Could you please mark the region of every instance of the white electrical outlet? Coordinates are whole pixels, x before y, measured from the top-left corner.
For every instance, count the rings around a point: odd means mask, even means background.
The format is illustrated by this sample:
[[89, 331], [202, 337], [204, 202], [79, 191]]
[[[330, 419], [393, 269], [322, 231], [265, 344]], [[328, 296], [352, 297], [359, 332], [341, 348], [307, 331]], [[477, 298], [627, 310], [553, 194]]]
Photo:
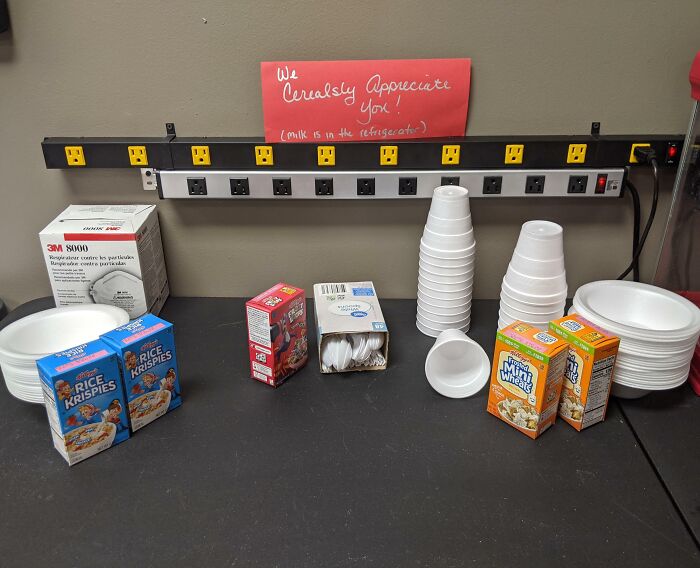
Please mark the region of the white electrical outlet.
[[[160, 192], [164, 198], [215, 199], [417, 199], [431, 198], [434, 189], [445, 182], [460, 185], [470, 190], [470, 197], [527, 197], [531, 198], [554, 197], [619, 197], [625, 174], [624, 168], [594, 170], [573, 168], [565, 170], [456, 170], [352, 171], [259, 171], [159, 170]], [[191, 195], [188, 189], [188, 177], [206, 178], [207, 195]], [[273, 187], [279, 186], [281, 180], [292, 189], [290, 193], [274, 191]], [[248, 193], [240, 191], [240, 180], [247, 180]]]

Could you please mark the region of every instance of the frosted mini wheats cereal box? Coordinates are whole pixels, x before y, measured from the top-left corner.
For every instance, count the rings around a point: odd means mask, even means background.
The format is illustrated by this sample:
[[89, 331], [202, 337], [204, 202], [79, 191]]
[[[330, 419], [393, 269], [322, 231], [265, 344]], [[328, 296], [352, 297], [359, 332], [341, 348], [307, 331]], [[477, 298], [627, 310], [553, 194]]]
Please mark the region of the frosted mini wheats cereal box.
[[70, 466], [129, 438], [129, 431], [124, 390], [116, 353], [104, 342], [97, 340], [37, 360], [37, 366], [42, 383], [42, 387], [54, 445]]
[[136, 431], [159, 417], [181, 405], [179, 376], [176, 358], [173, 324], [151, 314], [147, 314], [103, 335], [101, 339], [111, 346], [119, 355], [123, 374], [132, 431]]
[[514, 323], [497, 332], [487, 410], [531, 438], [536, 438], [554, 423], [557, 413], [558, 405], [568, 353], [568, 345], [566, 341], [552, 334], [521, 322]]
[[306, 364], [308, 357], [308, 350], [305, 293], [303, 289], [283, 283], [279, 283], [247, 302], [246, 307], [251, 377], [274, 387], [278, 386], [295, 372]]
[[578, 431], [604, 420], [612, 382], [615, 362], [619, 346], [619, 338], [583, 318], [576, 313], [550, 322], [549, 327], [552, 333], [564, 339], [570, 345], [562, 393], [559, 406], [559, 416]]

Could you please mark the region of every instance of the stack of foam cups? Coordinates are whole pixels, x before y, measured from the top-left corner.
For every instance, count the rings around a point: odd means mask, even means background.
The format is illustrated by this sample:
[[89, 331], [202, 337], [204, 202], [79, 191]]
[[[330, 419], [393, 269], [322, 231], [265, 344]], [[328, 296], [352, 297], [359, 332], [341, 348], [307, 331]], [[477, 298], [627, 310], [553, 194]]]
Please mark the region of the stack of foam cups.
[[416, 325], [421, 332], [431, 337], [436, 337], [445, 329], [456, 329], [466, 332], [470, 325], [471, 306], [474, 269], [475, 243], [467, 189], [459, 186], [442, 186], [435, 189], [420, 246]]
[[554, 222], [535, 220], [523, 224], [513, 255], [502, 283], [498, 328], [500, 329], [518, 320], [546, 330], [550, 321], [563, 316], [567, 293], [567, 286], [563, 250], [563, 228]]

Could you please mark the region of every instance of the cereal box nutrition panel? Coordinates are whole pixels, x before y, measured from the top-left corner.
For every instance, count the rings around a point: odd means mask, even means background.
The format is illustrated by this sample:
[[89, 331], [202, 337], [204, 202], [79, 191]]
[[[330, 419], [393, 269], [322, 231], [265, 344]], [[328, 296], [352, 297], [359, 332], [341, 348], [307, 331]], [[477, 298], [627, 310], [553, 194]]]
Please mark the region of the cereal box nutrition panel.
[[516, 322], [497, 332], [487, 410], [494, 415], [531, 438], [536, 438], [554, 423], [556, 418], [564, 371], [568, 353], [568, 344], [562, 339], [547, 332], [521, 322]]
[[279, 283], [246, 303], [248, 338], [251, 377], [274, 387], [278, 386], [295, 372], [306, 364], [308, 357], [308, 347], [305, 294], [303, 289], [283, 283]]
[[562, 393], [559, 406], [559, 416], [578, 431], [604, 420], [607, 408], [612, 381], [615, 362], [619, 346], [619, 338], [583, 318], [576, 313], [550, 322], [549, 327], [552, 333], [564, 339], [570, 345]]
[[132, 431], [136, 431], [159, 417], [181, 405], [179, 376], [175, 349], [174, 330], [172, 324], [152, 314], [147, 314], [100, 337], [118, 353], [123, 374]]
[[54, 445], [70, 466], [129, 438], [129, 432], [124, 389], [116, 352], [101, 340], [96, 340], [40, 359], [37, 363]]

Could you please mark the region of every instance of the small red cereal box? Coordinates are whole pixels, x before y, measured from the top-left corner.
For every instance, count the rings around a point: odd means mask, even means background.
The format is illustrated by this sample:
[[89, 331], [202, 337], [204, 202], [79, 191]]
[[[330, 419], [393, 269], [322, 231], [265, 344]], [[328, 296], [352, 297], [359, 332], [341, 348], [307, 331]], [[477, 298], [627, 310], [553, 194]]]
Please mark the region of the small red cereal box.
[[248, 339], [251, 373], [251, 377], [274, 387], [278, 386], [291, 375], [306, 364], [308, 357], [305, 293], [303, 289], [283, 283], [279, 283], [246, 303]]

